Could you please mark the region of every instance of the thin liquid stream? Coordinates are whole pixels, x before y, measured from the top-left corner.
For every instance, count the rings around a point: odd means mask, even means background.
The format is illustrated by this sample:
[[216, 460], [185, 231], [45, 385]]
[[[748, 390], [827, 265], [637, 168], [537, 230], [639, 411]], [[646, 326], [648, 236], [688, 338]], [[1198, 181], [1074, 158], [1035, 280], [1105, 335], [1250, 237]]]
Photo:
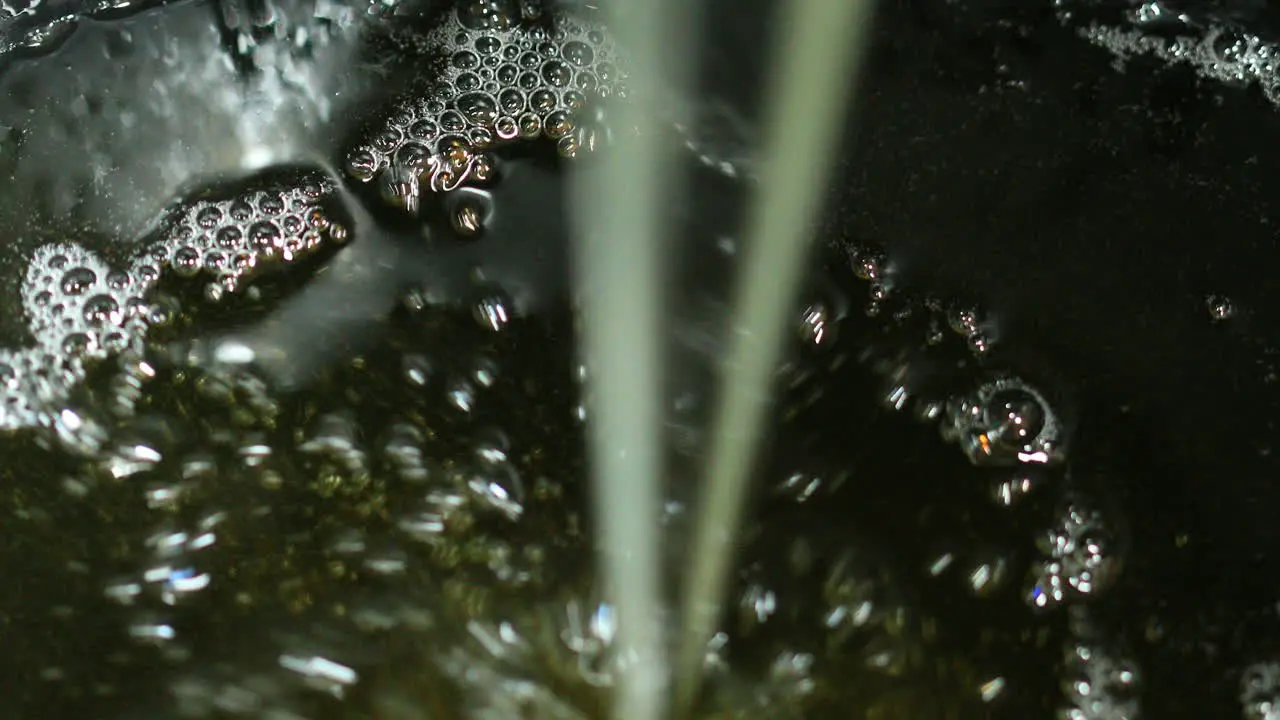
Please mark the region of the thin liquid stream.
[[853, 84], [847, 78], [856, 78], [873, 5], [866, 0], [851, 0], [833, 5], [823, 0], [794, 0], [786, 9], [777, 44], [777, 70], [770, 80], [763, 158], [767, 170], [747, 219], [746, 233], [749, 255], [734, 307], [734, 330], [721, 384], [720, 398], [712, 419], [710, 449], [698, 506], [691, 567], [683, 593], [681, 643], [676, 661], [677, 707], [687, 711], [695, 700], [705, 648], [719, 620], [735, 550], [735, 538], [743, 518], [755, 448], [762, 432], [787, 322], [805, 267], [813, 220], [828, 175], [830, 150], [836, 143]]
[[[574, 191], [577, 196], [576, 271], [584, 297], [581, 345], [588, 363], [591, 422], [588, 427], [589, 458], [594, 494], [598, 559], [606, 588], [605, 599], [618, 610], [618, 646], [633, 655], [622, 671], [612, 701], [612, 716], [624, 720], [657, 720], [667, 714], [666, 665], [660, 615], [661, 610], [659, 512], [662, 499], [662, 395], [663, 287], [660, 261], [669, 223], [665, 211], [676, 189], [677, 161], [673, 148], [654, 130], [659, 126], [647, 102], [622, 102], [614, 109], [622, 132], [600, 165], [578, 175]], [[678, 69], [688, 51], [686, 5], [678, 0], [658, 0], [630, 19], [615, 1], [604, 5], [608, 23], [632, 54], [631, 87], [640, 97], [653, 97], [659, 90], [665, 64]]]

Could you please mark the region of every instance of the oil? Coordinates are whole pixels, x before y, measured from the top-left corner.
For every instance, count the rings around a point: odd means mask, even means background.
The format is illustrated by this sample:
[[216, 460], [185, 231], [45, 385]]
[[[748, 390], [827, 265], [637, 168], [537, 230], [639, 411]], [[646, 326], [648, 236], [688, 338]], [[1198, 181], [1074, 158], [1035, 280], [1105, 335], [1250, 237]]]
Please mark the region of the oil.
[[[582, 152], [607, 152], [607, 114], [579, 121], [568, 93], [586, 74], [555, 69], [523, 27], [542, 27], [565, 65], [591, 50], [598, 87], [606, 30], [584, 21], [557, 38], [551, 8], [489, 1], [452, 8], [385, 7], [358, 22], [329, 7], [321, 25], [408, 54], [388, 75], [417, 77], [357, 122], [316, 123], [278, 143], [229, 132], [194, 135], [188, 160], [148, 172], [148, 153], [103, 162], [43, 164], [36, 140], [11, 171], [25, 194], [4, 201], [18, 313], [5, 313], [7, 353], [22, 355], [0, 379], [25, 408], [5, 414], [0, 491], [8, 591], [0, 600], [9, 717], [599, 718], [619, 666], [614, 610], [602, 602], [594, 558], [575, 317], [564, 273], [565, 184]], [[1268, 564], [1213, 536], [1215, 528], [1158, 481], [1182, 476], [1153, 419], [1092, 383], [1067, 352], [1038, 352], [993, 311], [919, 292], [893, 250], [835, 232], [813, 267], [794, 321], [728, 612], [707, 647], [701, 717], [782, 718], [1267, 717], [1277, 692]], [[725, 297], [741, 239], [730, 217], [746, 193], [739, 144], [689, 136], [689, 125], [671, 139], [690, 148], [691, 188], [677, 210], [684, 223], [667, 423], [676, 456], [662, 521], [677, 561], [694, 494], [687, 476], [704, 448], [708, 386], [726, 342]], [[411, 157], [403, 151], [440, 81], [474, 71], [484, 91], [481, 39], [539, 55], [537, 79], [561, 90], [526, 133], [473, 97], [462, 121], [494, 130]], [[273, 55], [252, 48], [313, 28], [288, 9], [220, 4], [207, 56], [231, 51], [237, 73], [270, 78]], [[210, 7], [191, 3], [115, 20], [90, 20], [47, 52], [74, 52], [124, 24]], [[1249, 315], [1217, 288], [1195, 293], [1188, 313], [1216, 333]], [[59, 166], [69, 179], [106, 166], [108, 192], [64, 191], [36, 181]], [[11, 98], [23, 96], [17, 64], [5, 70]], [[12, 125], [40, 138], [40, 116]], [[394, 32], [378, 24], [396, 13], [408, 18]], [[378, 76], [361, 65], [343, 78]], [[265, 114], [255, 133], [286, 116]]]

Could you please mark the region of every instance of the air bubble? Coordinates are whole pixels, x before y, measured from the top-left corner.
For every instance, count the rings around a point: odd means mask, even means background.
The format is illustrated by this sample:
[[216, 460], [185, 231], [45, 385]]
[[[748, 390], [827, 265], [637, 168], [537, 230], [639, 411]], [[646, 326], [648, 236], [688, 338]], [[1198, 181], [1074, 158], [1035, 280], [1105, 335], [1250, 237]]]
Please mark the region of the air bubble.
[[851, 255], [851, 261], [855, 275], [860, 279], [873, 282], [882, 280], [884, 273], [884, 258], [881, 253], [869, 251], [861, 251]]
[[572, 131], [574, 126], [567, 112], [560, 111], [549, 114], [544, 123], [544, 132], [549, 139], [558, 140], [565, 137]]
[[473, 314], [478, 323], [483, 327], [495, 332], [505, 329], [510, 323], [513, 318], [510, 298], [500, 291], [493, 291], [480, 299], [473, 307]]
[[570, 63], [578, 67], [585, 67], [590, 65], [594, 60], [594, 52], [590, 46], [580, 41], [573, 40], [565, 43], [561, 53], [562, 57]]
[[503, 113], [515, 116], [524, 110], [526, 106], [526, 98], [522, 92], [513, 88], [509, 88], [500, 92], [498, 99], [498, 103]]
[[1235, 312], [1235, 308], [1233, 303], [1229, 298], [1219, 295], [1211, 295], [1207, 297], [1205, 302], [1212, 320], [1219, 322], [1227, 320], [1234, 316]]
[[495, 121], [495, 132], [498, 137], [503, 140], [512, 140], [520, 135], [520, 129], [517, 121], [512, 117], [503, 115]]
[[493, 142], [493, 134], [487, 127], [472, 127], [467, 132], [467, 140], [472, 149], [479, 150], [483, 150], [489, 147]]
[[221, 223], [223, 215], [222, 211], [216, 206], [208, 206], [199, 211], [196, 216], [196, 222], [202, 229], [209, 230], [215, 228]]
[[409, 127], [409, 136], [417, 140], [434, 140], [436, 136], [440, 133], [440, 128], [433, 122], [429, 120], [419, 120]]
[[405, 354], [402, 360], [402, 370], [407, 381], [411, 384], [418, 387], [425, 387], [432, 376], [432, 367], [430, 361], [424, 356], [415, 353]]
[[569, 66], [562, 61], [553, 59], [546, 62], [542, 67], [542, 79], [551, 86], [557, 88], [562, 88], [568, 86], [573, 76]]
[[263, 251], [278, 247], [282, 239], [281, 229], [273, 222], [264, 220], [253, 224], [249, 231], [249, 239], [254, 248]]
[[1052, 463], [1061, 460], [1062, 430], [1058, 420], [1043, 395], [1029, 385], [1015, 378], [1004, 378], [982, 385], [975, 393], [952, 400], [950, 405], [950, 421], [942, 427], [944, 437], [957, 441], [967, 457], [976, 465], [1015, 465], [1019, 463]]
[[492, 179], [496, 172], [496, 164], [490, 155], [482, 154], [474, 157], [470, 165], [470, 178], [479, 183], [484, 183]]
[[304, 230], [304, 223], [297, 215], [288, 215], [281, 222], [282, 228], [287, 235], [296, 236]]
[[439, 125], [442, 130], [447, 133], [458, 133], [464, 131], [467, 126], [465, 119], [461, 113], [453, 110], [449, 110], [442, 114], [439, 119]]
[[392, 205], [400, 208], [412, 214], [416, 214], [419, 206], [419, 176], [422, 168], [398, 164], [383, 175], [380, 181], [380, 190], [382, 198]]
[[65, 338], [62, 345], [62, 350], [64, 354], [73, 356], [82, 355], [88, 352], [93, 345], [92, 337], [85, 333], [72, 333]]
[[9, 390], [15, 390], [18, 386], [18, 374], [14, 367], [6, 362], [0, 362], [0, 387]]
[[584, 108], [587, 101], [586, 97], [580, 92], [573, 90], [568, 90], [563, 95], [563, 102], [566, 107], [575, 112]]
[[236, 200], [230, 205], [229, 213], [232, 219], [239, 222], [244, 222], [253, 216], [253, 209], [248, 203], [243, 200]]
[[209, 250], [204, 254], [203, 261], [203, 268], [212, 273], [217, 274], [227, 266], [228, 262], [227, 257], [223, 252], [216, 250]]
[[117, 325], [121, 320], [120, 305], [112, 296], [100, 294], [87, 299], [83, 310], [85, 321], [90, 327], [99, 328], [109, 325]]
[[284, 213], [286, 206], [284, 200], [278, 193], [268, 192], [263, 195], [258, 204], [259, 210], [266, 215], [274, 216]]
[[498, 117], [498, 105], [492, 96], [482, 93], [469, 93], [458, 97], [456, 106], [466, 119], [477, 125], [486, 125], [491, 123]]
[[83, 267], [78, 267], [70, 270], [63, 276], [60, 286], [63, 293], [70, 296], [80, 295], [88, 290], [97, 280], [96, 274], [90, 269]]
[[989, 353], [991, 346], [991, 341], [984, 333], [973, 333], [967, 338], [966, 342], [970, 350], [975, 354], [980, 356]]
[[129, 336], [122, 332], [118, 331], [111, 331], [103, 336], [101, 343], [102, 348], [106, 351], [112, 353], [121, 353], [129, 347]]
[[535, 138], [542, 133], [542, 119], [536, 114], [531, 112], [522, 114], [519, 118], [518, 123], [521, 136], [527, 139]]
[[826, 303], [816, 302], [806, 307], [802, 314], [799, 332], [801, 340], [807, 344], [815, 346], [822, 346], [831, 344], [835, 336], [835, 320], [832, 310]]
[[491, 201], [485, 191], [473, 189], [467, 189], [454, 197], [450, 214], [451, 225], [456, 232], [465, 237], [472, 237], [480, 233], [491, 211]]
[[354, 152], [348, 157], [347, 168], [350, 174], [360, 180], [369, 180], [375, 175], [379, 167], [379, 163], [372, 153], [365, 150], [359, 150]]
[[474, 73], [462, 73], [455, 79], [454, 84], [458, 91], [465, 93], [475, 91], [481, 88], [483, 82], [481, 77]]
[[424, 145], [410, 142], [404, 145], [397, 151], [395, 162], [397, 167], [413, 173], [420, 172], [428, 166], [430, 161], [430, 153]]
[[562, 158], [571, 159], [577, 157], [581, 148], [577, 139], [572, 136], [566, 136], [561, 138], [557, 143], [557, 152]]
[[394, 126], [390, 126], [385, 128], [374, 136], [371, 142], [374, 148], [384, 153], [389, 153], [396, 149], [402, 140], [402, 135], [400, 130]]
[[243, 238], [243, 234], [239, 228], [234, 226], [225, 226], [216, 232], [215, 239], [219, 246], [230, 249], [239, 246]]
[[200, 271], [200, 252], [193, 247], [189, 247], [183, 246], [173, 253], [173, 263], [175, 272], [184, 277], [191, 277]]
[[529, 106], [536, 112], [545, 113], [554, 109], [557, 103], [555, 93], [545, 89], [541, 89], [532, 93], [529, 97]]

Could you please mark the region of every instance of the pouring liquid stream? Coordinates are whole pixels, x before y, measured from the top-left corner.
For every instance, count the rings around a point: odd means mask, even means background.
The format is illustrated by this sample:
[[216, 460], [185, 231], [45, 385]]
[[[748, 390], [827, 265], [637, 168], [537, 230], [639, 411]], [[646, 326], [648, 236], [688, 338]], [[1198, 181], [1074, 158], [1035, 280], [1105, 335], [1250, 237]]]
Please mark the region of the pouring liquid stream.
[[[836, 144], [851, 86], [840, 77], [856, 77], [872, 4], [863, 0], [842, 3], [834, 10], [820, 0], [794, 0], [788, 6], [777, 37], [777, 73], [770, 79], [764, 180], [747, 219], [748, 260], [733, 310], [731, 347], [724, 368], [695, 522], [692, 561], [684, 580], [679, 630], [672, 668], [665, 668], [658, 619], [661, 602], [657, 509], [661, 500], [659, 350], [666, 335], [661, 324], [662, 286], [657, 262], [662, 234], [662, 187], [670, 188], [673, 163], [652, 136], [642, 132], [624, 139], [610, 156], [601, 178], [587, 176], [578, 191], [592, 201], [578, 203], [580, 281], [587, 294], [584, 346], [593, 365], [594, 421], [589, 438], [602, 570], [621, 619], [620, 644], [634, 654], [613, 704], [619, 720], [657, 720], [670, 708], [682, 717], [692, 709], [701, 680], [704, 649], [720, 617], [759, 438], [762, 434], [789, 312], [804, 273], [815, 211], [830, 170], [823, 156]], [[633, 83], [644, 93], [659, 74], [664, 26], [684, 28], [686, 24], [655, 8], [633, 22], [613, 20], [623, 43], [634, 49]], [[644, 103], [629, 103], [621, 127], [645, 127]], [[666, 707], [657, 691], [668, 674], [675, 685], [675, 708]], [[678, 58], [689, 55], [686, 36], [673, 44]]]
[[[618, 610], [618, 644], [629, 656], [612, 699], [613, 716], [622, 720], [658, 720], [666, 715], [665, 687], [668, 674], [659, 613], [663, 603], [658, 526], [662, 489], [662, 395], [663, 287], [660, 263], [670, 197], [676, 157], [654, 128], [654, 119], [645, 102], [624, 102], [615, 107], [622, 133], [600, 164], [578, 175], [574, 193], [579, 196], [575, 261], [583, 304], [583, 330], [578, 342], [588, 363], [589, 423], [587, 428], [599, 564], [607, 601]], [[618, 2], [605, 4], [608, 23], [633, 53], [632, 89], [642, 96], [653, 96], [666, 61], [678, 68], [686, 64], [662, 52], [671, 30], [677, 37], [675, 57], [689, 52], [678, 16], [689, 11], [679, 0], [657, 0], [629, 22]]]
[[805, 268], [814, 215], [831, 167], [823, 158], [837, 142], [852, 83], [840, 79], [856, 77], [873, 5], [865, 0], [843, 2], [834, 7], [820, 0], [796, 0], [787, 6], [775, 46], [777, 73], [770, 79], [763, 159], [766, 170], [747, 220], [748, 258], [734, 306], [733, 333], [711, 432], [711, 443], [700, 493], [691, 568], [685, 582], [682, 605], [682, 630], [677, 668], [677, 707], [688, 708], [695, 699], [704, 650], [719, 619], [733, 559], [735, 536], [743, 517], [757, 440], [763, 431], [775, 369], [780, 358], [786, 323]]

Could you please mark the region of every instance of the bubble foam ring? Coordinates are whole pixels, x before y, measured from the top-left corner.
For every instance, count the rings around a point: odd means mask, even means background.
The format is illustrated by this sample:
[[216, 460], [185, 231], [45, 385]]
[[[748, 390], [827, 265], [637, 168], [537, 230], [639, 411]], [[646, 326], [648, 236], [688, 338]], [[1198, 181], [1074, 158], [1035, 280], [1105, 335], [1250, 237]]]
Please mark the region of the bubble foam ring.
[[345, 239], [345, 229], [331, 221], [319, 205], [336, 187], [327, 177], [309, 174], [295, 185], [276, 184], [221, 200], [198, 200], [180, 205], [161, 219], [158, 237], [141, 248], [123, 270], [114, 268], [94, 253], [74, 243], [53, 243], [37, 249], [29, 263], [20, 295], [33, 344], [24, 348], [0, 349], [0, 431], [53, 426], [73, 387], [86, 376], [86, 361], [103, 359], [140, 344], [150, 326], [164, 318], [146, 299], [165, 272], [188, 278], [201, 273], [212, 280], [206, 287], [206, 297], [215, 301], [237, 288], [261, 263], [293, 260], [313, 252], [327, 241]]
[[627, 95], [626, 76], [620, 68], [619, 53], [608, 33], [597, 23], [560, 12], [549, 14], [549, 26], [521, 24], [522, 13], [515, 3], [458, 2], [426, 40], [444, 56], [443, 73], [426, 91], [398, 104], [372, 133], [347, 153], [346, 172], [361, 182], [380, 182], [387, 201], [414, 212], [421, 188], [444, 193], [473, 180], [483, 181], [491, 166], [483, 153], [502, 144], [540, 139], [555, 141], [561, 156], [571, 157], [594, 148], [609, 135], [598, 117], [584, 112], [589, 102]]
[[949, 404], [947, 421], [940, 427], [944, 439], [956, 442], [971, 462], [979, 466], [1016, 466], [1022, 464], [1058, 464], [1064, 459], [1064, 427], [1047, 399], [1031, 385], [1016, 377], [999, 377], [982, 385], [973, 392], [953, 398]]

